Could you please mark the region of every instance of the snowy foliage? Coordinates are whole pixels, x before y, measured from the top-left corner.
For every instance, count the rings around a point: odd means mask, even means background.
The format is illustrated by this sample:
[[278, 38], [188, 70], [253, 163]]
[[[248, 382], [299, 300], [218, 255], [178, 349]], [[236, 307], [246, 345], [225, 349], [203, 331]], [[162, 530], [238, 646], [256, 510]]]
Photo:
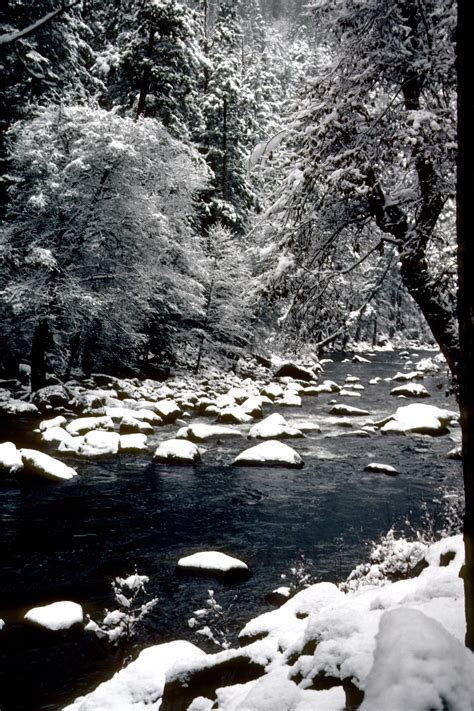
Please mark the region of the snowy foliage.
[[88, 358], [114, 345], [116, 362], [132, 363], [147, 341], [147, 324], [153, 318], [173, 319], [177, 327], [202, 313], [203, 297], [195, 262], [201, 246], [189, 222], [195, 191], [206, 183], [206, 171], [201, 160], [193, 150], [172, 138], [159, 122], [149, 119], [134, 121], [103, 110], [77, 106], [64, 108], [51, 106], [38, 111], [35, 118], [15, 125], [10, 132], [12, 171], [11, 204], [7, 222], [3, 226], [0, 234], [4, 268], [8, 268], [2, 299], [15, 319], [23, 318], [22, 332], [27, 336], [36, 321], [45, 318], [67, 352], [68, 341], [78, 335]]
[[145, 586], [149, 581], [148, 577], [135, 573], [125, 578], [116, 577], [112, 583], [112, 588], [117, 608], [111, 611], [106, 610], [102, 621], [98, 623], [89, 618], [85, 629], [96, 634], [100, 638], [106, 638], [112, 643], [117, 644], [121, 641], [130, 640], [136, 635], [142, 622], [151, 612], [158, 603], [158, 598], [149, 598]]

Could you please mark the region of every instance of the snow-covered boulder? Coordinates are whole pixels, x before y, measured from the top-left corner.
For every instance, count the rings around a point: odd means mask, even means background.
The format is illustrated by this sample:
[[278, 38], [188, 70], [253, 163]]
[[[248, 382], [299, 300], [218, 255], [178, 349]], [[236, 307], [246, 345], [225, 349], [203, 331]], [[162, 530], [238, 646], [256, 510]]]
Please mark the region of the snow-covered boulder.
[[331, 408], [330, 413], [331, 415], [342, 416], [352, 416], [350, 417], [366, 416], [370, 414], [367, 410], [362, 409], [351, 406], [344, 404], [336, 404]]
[[119, 427], [120, 433], [125, 435], [138, 433], [145, 434], [153, 434], [153, 426], [148, 422], [144, 422], [139, 420], [132, 416], [127, 414], [122, 417]]
[[227, 407], [221, 410], [218, 419], [219, 422], [233, 424], [245, 424], [251, 422], [253, 418], [240, 406], [235, 406], [231, 407]]
[[50, 419], [44, 420], [40, 422], [38, 428], [41, 433], [48, 429], [57, 427], [61, 427], [67, 423], [67, 419], [61, 415]]
[[59, 446], [63, 442], [70, 442], [74, 437], [66, 430], [62, 427], [58, 426], [45, 429], [41, 434], [41, 441], [55, 446]]
[[405, 385], [397, 386], [391, 390], [390, 394], [394, 396], [401, 396], [410, 397], [425, 398], [430, 397], [430, 393], [428, 391], [425, 386], [420, 383], [406, 383]]
[[382, 616], [376, 640], [373, 666], [366, 679], [364, 700], [359, 711], [378, 711], [385, 709], [392, 711], [423, 711], [430, 709], [449, 709], [453, 711], [474, 711], [473, 681], [474, 677], [474, 655], [447, 631], [445, 627], [419, 610], [402, 608], [387, 611]]
[[414, 370], [416, 371], [402, 372], [397, 372], [391, 379], [398, 382], [407, 382], [420, 379], [420, 380], [424, 378], [423, 372]]
[[371, 473], [381, 473], [392, 476], [399, 474], [398, 470], [394, 467], [388, 464], [372, 462], [364, 467], [364, 471]]
[[152, 646], [144, 650], [139, 654], [138, 658], [115, 674], [112, 678], [104, 682], [88, 695], [79, 698], [72, 704], [66, 707], [63, 711], [144, 711], [148, 709], [158, 708], [165, 686], [167, 674], [177, 662], [191, 667], [206, 656], [204, 652], [194, 645], [186, 641], [174, 641], [169, 643]]
[[182, 558], [178, 560], [177, 567], [182, 570], [193, 572], [204, 572], [214, 574], [221, 574], [250, 573], [249, 569], [246, 563], [234, 557], [218, 551], [203, 551]]
[[321, 432], [321, 428], [319, 424], [315, 422], [307, 421], [298, 421], [294, 423], [295, 428], [301, 431], [303, 434], [308, 433], [308, 434], [313, 433], [317, 433]]
[[113, 430], [114, 424], [111, 418], [107, 416], [98, 416], [96, 417], [85, 417], [72, 420], [66, 427], [67, 432], [74, 436], [82, 434], [96, 429], [109, 430]]
[[352, 359], [352, 362], [355, 363], [371, 363], [371, 360], [362, 356], [355, 354]]
[[147, 438], [146, 434], [135, 433], [135, 434], [120, 434], [119, 450], [120, 452], [129, 453], [133, 453], [145, 451], [147, 450]]
[[248, 436], [251, 438], [272, 439], [289, 438], [302, 437], [303, 433], [298, 429], [289, 425], [285, 418], [276, 412], [258, 423], [252, 426]]
[[177, 419], [182, 413], [181, 409], [175, 400], [169, 400], [165, 399], [160, 401], [155, 404], [154, 411], [157, 415], [158, 414], [164, 423], [170, 423]]
[[394, 414], [387, 420], [382, 421], [381, 433], [388, 434], [401, 432], [404, 433], [414, 433], [425, 434], [434, 436], [438, 435], [442, 435], [448, 432], [448, 425], [452, 419], [456, 420], [458, 416], [457, 413], [439, 408], [435, 406], [415, 403], [398, 408]]
[[153, 411], [145, 408], [141, 408], [134, 411], [134, 417], [139, 420], [147, 422], [154, 427], [159, 426], [163, 424], [163, 420], [160, 415]]
[[304, 464], [302, 458], [294, 449], [283, 443], [277, 440], [269, 440], [248, 449], [241, 453], [234, 459], [233, 464], [243, 466], [279, 466], [291, 468], [301, 468]]
[[38, 626], [54, 631], [70, 629], [73, 625], [82, 625], [84, 618], [83, 610], [80, 604], [70, 601], [61, 601], [39, 607], [33, 608], [26, 613], [24, 617], [26, 621]]
[[0, 472], [5, 472], [8, 474], [13, 474], [23, 468], [23, 463], [21, 453], [12, 442], [5, 442], [0, 444]]
[[119, 433], [100, 430], [93, 430], [84, 434], [84, 441], [78, 452], [81, 456], [94, 458], [95, 457], [116, 455], [119, 451], [120, 439]]
[[172, 464], [182, 464], [191, 465], [202, 461], [198, 447], [192, 442], [181, 439], [171, 439], [161, 443], [154, 453], [153, 462]]
[[283, 396], [283, 388], [278, 384], [272, 382], [266, 386], [262, 389], [260, 394], [267, 397], [272, 401]]
[[179, 429], [176, 435], [176, 439], [188, 439], [195, 442], [202, 442], [214, 439], [222, 439], [236, 437], [243, 437], [242, 433], [237, 430], [232, 428], [214, 424], [210, 425], [202, 423], [196, 423]]
[[315, 395], [336, 393], [340, 391], [341, 387], [333, 381], [329, 380], [324, 380], [321, 384], [313, 386], [308, 386], [300, 393], [303, 395]]
[[301, 396], [296, 393], [292, 391], [286, 391], [281, 399], [278, 400], [278, 404], [282, 406], [293, 407], [302, 407], [302, 401]]
[[77, 476], [77, 472], [72, 468], [60, 461], [44, 453], [35, 450], [22, 448], [20, 451], [25, 472], [36, 475], [42, 478], [53, 481], [69, 480]]
[[250, 396], [242, 402], [241, 407], [244, 412], [248, 415], [255, 419], [263, 418], [263, 401], [264, 399], [260, 396]]

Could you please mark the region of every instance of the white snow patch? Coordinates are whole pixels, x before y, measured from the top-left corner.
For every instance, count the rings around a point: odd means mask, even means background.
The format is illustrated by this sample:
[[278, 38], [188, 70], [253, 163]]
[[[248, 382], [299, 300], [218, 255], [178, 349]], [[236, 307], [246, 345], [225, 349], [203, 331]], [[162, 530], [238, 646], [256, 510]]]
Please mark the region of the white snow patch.
[[109, 680], [99, 685], [96, 690], [86, 696], [78, 698], [74, 703], [66, 707], [63, 711], [148, 711], [159, 708], [161, 698], [166, 680], [166, 672], [178, 662], [191, 665], [205, 657], [205, 653], [194, 645], [186, 641], [172, 641], [174, 642], [154, 646], [142, 651], [136, 660], [118, 672]]

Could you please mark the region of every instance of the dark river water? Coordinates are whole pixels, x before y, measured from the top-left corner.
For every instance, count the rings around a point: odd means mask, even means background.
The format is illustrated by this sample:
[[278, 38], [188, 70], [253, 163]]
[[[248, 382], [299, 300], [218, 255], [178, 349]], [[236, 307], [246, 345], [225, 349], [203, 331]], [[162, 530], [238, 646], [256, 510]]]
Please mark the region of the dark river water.
[[[203, 606], [210, 586], [227, 612], [230, 639], [251, 616], [269, 609], [264, 596], [282, 583], [280, 576], [304, 555], [312, 575], [319, 580], [339, 581], [367, 556], [367, 544], [396, 523], [400, 528], [407, 514], [416, 526], [424, 501], [434, 511], [441, 487], [460, 487], [460, 463], [445, 459], [445, 452], [453, 446], [448, 436], [434, 438], [373, 435], [365, 439], [335, 433], [348, 432], [327, 421], [331, 398], [369, 410], [375, 420], [406, 404], [388, 395], [394, 383], [367, 384], [370, 378], [392, 376], [405, 362], [395, 353], [378, 353], [371, 364], [335, 363], [327, 365], [324, 377], [342, 383], [347, 373], [358, 376], [366, 388], [357, 399], [330, 395], [303, 398], [303, 408], [278, 408], [291, 422], [305, 419], [319, 422], [323, 431], [293, 443], [306, 462], [302, 470], [230, 467], [228, 462], [247, 446], [244, 440], [208, 444], [201, 466], [183, 468], [150, 464], [151, 456], [124, 456], [92, 462], [72, 460], [81, 477], [62, 484], [20, 487], [11, 481], [0, 484], [0, 538], [2, 546], [0, 617], [7, 623], [0, 635], [0, 707], [1, 711], [57, 709], [96, 687], [142, 647], [179, 638], [196, 641], [187, 621], [193, 610]], [[113, 608], [110, 580], [136, 571], [151, 578], [146, 590], [160, 599], [134, 643], [117, 648], [87, 632], [47, 633], [22, 624], [23, 614], [31, 607], [63, 599], [78, 601], [96, 620], [106, 607]], [[220, 550], [247, 561], [254, 575], [243, 583], [229, 583], [177, 575], [175, 567], [179, 557], [201, 550]], [[426, 376], [424, 383], [433, 396], [428, 403], [453, 408], [453, 401], [445, 397], [442, 376]], [[31, 440], [32, 423], [17, 422], [15, 432], [3, 432], [1, 439], [13, 439], [19, 446]], [[395, 465], [401, 473], [398, 477], [369, 474], [362, 471], [371, 460]], [[156, 441], [169, 438], [176, 427], [156, 429]]]

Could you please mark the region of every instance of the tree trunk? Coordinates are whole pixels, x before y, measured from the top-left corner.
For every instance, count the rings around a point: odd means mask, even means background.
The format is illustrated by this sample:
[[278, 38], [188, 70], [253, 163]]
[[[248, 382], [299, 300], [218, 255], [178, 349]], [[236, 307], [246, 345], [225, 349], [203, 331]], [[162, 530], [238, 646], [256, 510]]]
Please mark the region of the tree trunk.
[[155, 38], [155, 29], [151, 26], [149, 34], [144, 66], [141, 80], [139, 97], [136, 114], [136, 120], [145, 113], [146, 103], [146, 99], [149, 92], [150, 84], [150, 78], [151, 64]]
[[70, 352], [66, 369], [64, 375], [64, 381], [67, 382], [70, 378], [72, 369], [76, 361], [79, 351], [81, 343], [81, 332], [76, 332], [72, 338], [70, 342]]
[[474, 196], [474, 137], [472, 129], [474, 122], [474, 96], [469, 68], [473, 58], [469, 0], [458, 0], [457, 61], [458, 87], [458, 151], [457, 174], [457, 224], [459, 289], [458, 294], [458, 314], [461, 356], [459, 362], [459, 400], [461, 416], [463, 468], [465, 496], [464, 540], [465, 546], [465, 563], [462, 573], [464, 581], [466, 621], [466, 646], [474, 651], [474, 373], [471, 360], [474, 349], [474, 215], [472, 204]]
[[227, 201], [229, 196], [228, 183], [228, 137], [227, 133], [228, 129], [227, 125], [228, 123], [228, 100], [226, 95], [223, 100], [223, 115], [222, 138], [222, 196], [223, 200]]
[[33, 392], [45, 386], [46, 382], [46, 353], [49, 345], [50, 339], [49, 327], [47, 319], [41, 319], [37, 324], [33, 336], [31, 350], [31, 391]]

